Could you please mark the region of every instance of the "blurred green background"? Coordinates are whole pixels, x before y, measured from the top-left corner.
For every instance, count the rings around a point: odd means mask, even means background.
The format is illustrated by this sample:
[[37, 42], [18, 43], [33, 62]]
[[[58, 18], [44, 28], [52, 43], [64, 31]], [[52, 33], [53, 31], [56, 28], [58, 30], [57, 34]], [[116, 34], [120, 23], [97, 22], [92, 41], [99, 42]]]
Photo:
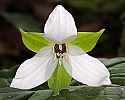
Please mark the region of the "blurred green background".
[[63, 0], [59, 2], [59, 0], [0, 0], [0, 66], [7, 67], [19, 64], [26, 59], [31, 57], [35, 54], [26, 48], [25, 47], [22, 42], [20, 33], [17, 27], [21, 27], [22, 28], [26, 31], [34, 31], [43, 32], [44, 25], [48, 17], [48, 16], [56, 5], [60, 3], [72, 14], [75, 19], [78, 30], [79, 31], [98, 31], [103, 28], [106, 28], [106, 30], [100, 39], [98, 43], [94, 49], [89, 53], [92, 55], [96, 57], [106, 58], [108, 57], [109, 58], [121, 56], [125, 56], [125, 0]]

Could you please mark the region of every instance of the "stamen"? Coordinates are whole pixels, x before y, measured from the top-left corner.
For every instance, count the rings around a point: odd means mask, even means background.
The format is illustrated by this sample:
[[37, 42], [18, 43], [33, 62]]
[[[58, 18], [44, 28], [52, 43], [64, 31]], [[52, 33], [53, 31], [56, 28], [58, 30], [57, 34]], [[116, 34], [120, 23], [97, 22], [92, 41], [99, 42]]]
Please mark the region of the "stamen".
[[62, 51], [62, 44], [59, 44], [59, 50]]
[[58, 53], [59, 49], [59, 45], [57, 44], [55, 44], [54, 48], [54, 52], [57, 53]]
[[56, 57], [59, 58], [63, 58], [63, 54], [66, 53], [66, 44], [55, 44], [54, 49], [55, 54], [56, 52]]
[[62, 50], [65, 54], [66, 52], [66, 44], [62, 44]]

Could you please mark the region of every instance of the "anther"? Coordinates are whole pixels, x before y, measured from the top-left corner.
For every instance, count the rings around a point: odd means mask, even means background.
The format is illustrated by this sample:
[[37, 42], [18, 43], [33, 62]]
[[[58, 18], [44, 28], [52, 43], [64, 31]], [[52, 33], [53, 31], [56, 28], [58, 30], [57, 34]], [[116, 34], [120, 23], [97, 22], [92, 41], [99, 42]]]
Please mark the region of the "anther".
[[56, 57], [59, 58], [63, 58], [63, 53], [66, 53], [66, 45], [64, 44], [55, 44], [54, 49], [55, 54], [56, 52]]

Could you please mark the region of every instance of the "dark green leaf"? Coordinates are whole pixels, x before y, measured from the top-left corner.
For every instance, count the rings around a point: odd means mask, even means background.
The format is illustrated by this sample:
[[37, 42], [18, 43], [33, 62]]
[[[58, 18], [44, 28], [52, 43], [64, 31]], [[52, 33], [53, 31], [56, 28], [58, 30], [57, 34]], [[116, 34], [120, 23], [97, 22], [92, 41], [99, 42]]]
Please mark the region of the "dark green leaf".
[[125, 89], [121, 87], [112, 87], [114, 86], [110, 87], [88, 87], [86, 86], [78, 89], [72, 90], [69, 89], [69, 91], [65, 91], [67, 90], [61, 92], [59, 96], [54, 97], [50, 97], [49, 99], [46, 100], [118, 100], [125, 99], [125, 97], [123, 97], [123, 95], [125, 91]]
[[104, 58], [100, 58], [100, 59], [107, 67], [111, 67], [111, 66], [119, 64], [125, 62], [125, 57], [118, 57], [114, 58], [110, 58], [112, 59]]
[[107, 59], [103, 58], [105, 59], [100, 59], [108, 68], [110, 72], [111, 76], [112, 83], [115, 84], [121, 85], [125, 86], [125, 58], [123, 57], [116, 57], [118, 58]]
[[24, 92], [16, 92], [4, 93], [0, 93], [0, 100], [27, 100], [33, 93], [34, 92], [26, 91], [28, 92], [22, 91]]
[[66, 89], [62, 90], [60, 94], [56, 96], [52, 96], [52, 91], [50, 90], [40, 90], [36, 92], [34, 92], [36, 93], [32, 95], [29, 100], [124, 100], [125, 98], [125, 87], [120, 86], [116, 86], [102, 87], [94, 87], [82, 86], [78, 87], [77, 85], [77, 87], [73, 86], [73, 87], [68, 88], [70, 89]]
[[10, 85], [7, 79], [1, 78], [0, 79], [0, 88], [4, 87], [8, 87]]
[[8, 87], [4, 87], [6, 88], [0, 88], [0, 100], [26, 100], [35, 92], [33, 91], [26, 91], [12, 88]]
[[35, 92], [36, 93], [32, 95], [28, 100], [45, 100], [49, 97], [51, 96], [52, 92], [51, 90], [39, 90]]
[[[2, 83], [1, 87], [3, 86], [4, 87], [6, 88], [1, 88], [0, 89], [0, 100], [125, 100], [125, 73], [125, 58], [123, 57], [110, 59], [106, 58], [107, 59], [101, 59], [105, 65], [107, 65], [109, 70], [111, 74], [111, 79], [113, 84], [118, 84], [116, 85], [107, 86], [97, 87], [90, 87], [85, 85], [79, 86], [74, 86], [66, 87], [61, 90], [59, 95], [53, 96], [52, 90], [39, 90], [35, 92], [33, 91], [25, 91], [17, 89], [13, 89], [13, 88], [6, 87], [7, 86], [8, 86], [8, 83], [6, 80], [7, 79], [6, 77], [4, 81], [4, 76], [1, 75], [1, 77], [2, 81], [0, 81], [0, 85]], [[62, 80], [57, 81], [53, 82], [54, 88], [59, 88], [58, 86], [62, 86], [57, 83], [60, 81], [60, 82], [65, 80], [65, 76], [63, 73], [61, 77]], [[63, 68], [64, 71], [64, 69], [63, 67], [59, 66], [60, 69]], [[5, 73], [7, 72], [4, 69]], [[56, 71], [57, 73], [58, 75], [58, 71]], [[7, 83], [7, 85], [6, 85], [6, 81]], [[63, 72], [62, 70], [61, 72]], [[59, 77], [61, 76], [57, 76]], [[3, 80], [2, 78], [3, 76]], [[58, 79], [60, 78], [56, 78]], [[56, 86], [57, 84], [57, 87]]]
[[122, 63], [118, 64], [117, 64], [110, 67], [109, 70], [111, 74], [111, 79], [114, 84], [125, 85], [125, 62]]

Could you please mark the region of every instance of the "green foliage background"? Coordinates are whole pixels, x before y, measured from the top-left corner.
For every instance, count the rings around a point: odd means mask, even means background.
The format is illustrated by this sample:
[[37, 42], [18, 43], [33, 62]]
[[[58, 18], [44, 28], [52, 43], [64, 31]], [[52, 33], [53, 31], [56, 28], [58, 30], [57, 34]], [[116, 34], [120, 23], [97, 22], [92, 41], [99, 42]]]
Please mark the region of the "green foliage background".
[[[62, 90], [61, 91], [59, 95], [55, 96], [54, 97], [52, 91], [48, 89], [45, 84], [40, 86], [39, 88], [35, 88], [31, 90], [20, 90], [12, 88], [9, 87], [10, 81], [11, 83], [12, 78], [14, 75], [16, 70], [15, 67], [13, 67], [10, 69], [2, 69], [0, 72], [0, 100], [124, 100], [125, 98], [125, 62], [125, 58], [121, 57], [123, 58], [119, 57], [121, 58], [105, 59], [100, 59], [108, 68], [111, 74], [111, 79], [113, 84], [110, 86], [94, 87], [90, 87], [85, 85], [81, 85], [81, 84], [73, 80], [72, 83], [72, 85]], [[10, 75], [11, 73], [11, 77]]]

